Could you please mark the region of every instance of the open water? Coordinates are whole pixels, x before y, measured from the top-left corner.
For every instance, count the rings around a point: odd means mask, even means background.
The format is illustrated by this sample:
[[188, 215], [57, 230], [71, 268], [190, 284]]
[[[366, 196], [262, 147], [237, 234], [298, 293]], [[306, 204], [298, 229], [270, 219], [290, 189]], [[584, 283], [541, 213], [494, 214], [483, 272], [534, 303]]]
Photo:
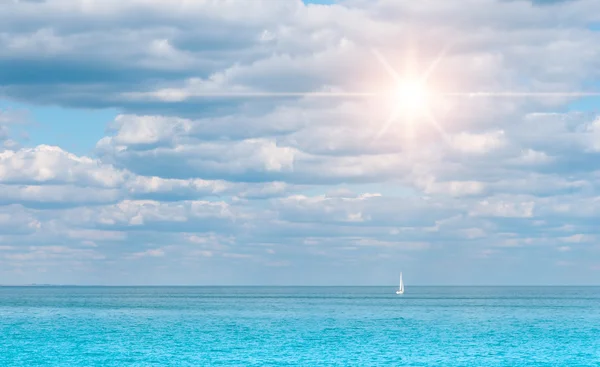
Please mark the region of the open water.
[[403, 296], [394, 295], [394, 287], [0, 287], [0, 366], [383, 366], [600, 366], [600, 287], [412, 287], [408, 286]]

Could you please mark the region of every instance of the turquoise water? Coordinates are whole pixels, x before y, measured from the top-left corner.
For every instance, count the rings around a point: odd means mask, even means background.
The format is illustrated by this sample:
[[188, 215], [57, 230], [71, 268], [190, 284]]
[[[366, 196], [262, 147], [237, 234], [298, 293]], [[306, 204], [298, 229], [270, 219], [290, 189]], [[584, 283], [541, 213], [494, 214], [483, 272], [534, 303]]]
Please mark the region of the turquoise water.
[[570, 366], [600, 366], [600, 288], [590, 287], [407, 287], [405, 296], [396, 296], [392, 287], [67, 287], [0, 287], [0, 366]]

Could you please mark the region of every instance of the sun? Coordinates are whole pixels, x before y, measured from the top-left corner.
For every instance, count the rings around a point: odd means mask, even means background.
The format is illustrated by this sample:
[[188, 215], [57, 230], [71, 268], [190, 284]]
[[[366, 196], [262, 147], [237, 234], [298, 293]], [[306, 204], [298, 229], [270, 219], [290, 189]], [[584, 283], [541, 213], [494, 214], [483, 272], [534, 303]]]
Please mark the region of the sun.
[[447, 48], [434, 60], [430, 66], [423, 71], [418, 72], [412, 61], [408, 60], [403, 74], [399, 74], [388, 62], [384, 56], [376, 50], [371, 50], [390, 76], [393, 82], [390, 86], [388, 97], [386, 101], [386, 108], [391, 107], [390, 115], [375, 135], [373, 139], [378, 139], [382, 136], [395, 124], [401, 125], [405, 131], [403, 135], [409, 140], [416, 139], [415, 133], [420, 129], [422, 123], [427, 123], [439, 131], [443, 138], [447, 141], [447, 135], [436, 119], [434, 111], [440, 102], [439, 98], [440, 94], [438, 90], [435, 94], [430, 87], [429, 79], [431, 75]]
[[425, 84], [415, 79], [407, 79], [399, 82], [396, 88], [394, 96], [396, 106], [400, 115], [404, 115], [410, 117], [416, 117], [421, 114], [422, 114], [428, 109], [429, 105], [430, 93]]

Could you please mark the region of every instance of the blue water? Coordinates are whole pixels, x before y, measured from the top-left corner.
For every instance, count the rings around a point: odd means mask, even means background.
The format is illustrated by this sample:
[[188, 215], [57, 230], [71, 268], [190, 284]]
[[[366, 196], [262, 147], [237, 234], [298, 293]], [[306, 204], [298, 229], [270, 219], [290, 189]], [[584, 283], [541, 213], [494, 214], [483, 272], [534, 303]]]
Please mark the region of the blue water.
[[0, 366], [569, 366], [600, 366], [600, 288], [590, 287], [407, 287], [405, 296], [396, 296], [392, 287], [44, 287], [0, 287]]

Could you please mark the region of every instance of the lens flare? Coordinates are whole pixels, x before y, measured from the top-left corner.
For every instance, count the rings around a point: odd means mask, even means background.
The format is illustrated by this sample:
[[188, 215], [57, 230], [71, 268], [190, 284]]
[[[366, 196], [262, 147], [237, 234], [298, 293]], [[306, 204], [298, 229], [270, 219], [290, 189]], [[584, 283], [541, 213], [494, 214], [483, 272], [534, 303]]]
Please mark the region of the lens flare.
[[416, 80], [407, 80], [400, 83], [397, 88], [395, 97], [397, 106], [399, 113], [412, 117], [417, 117], [417, 115], [423, 114], [427, 109], [429, 105], [429, 93], [425, 85]]

